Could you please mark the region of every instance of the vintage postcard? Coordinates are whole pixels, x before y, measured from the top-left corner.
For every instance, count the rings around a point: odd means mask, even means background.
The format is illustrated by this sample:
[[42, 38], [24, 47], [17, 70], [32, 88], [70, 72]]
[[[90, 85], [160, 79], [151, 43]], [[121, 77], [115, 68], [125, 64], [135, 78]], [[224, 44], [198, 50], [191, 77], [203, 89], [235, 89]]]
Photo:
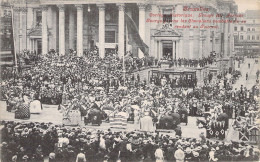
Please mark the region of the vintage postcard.
[[0, 157], [2, 162], [48, 162], [87, 162], [91, 161], [110, 162], [117, 161], [166, 162], [175, 161], [179, 162], [200, 161], [259, 161], [260, 154], [259, 149], [260, 134], [259, 129], [259, 81], [260, 67], [259, 63], [260, 49], [260, 0], [254, 0], [57, 0], [1, 0], [0, 33], [1, 83], [0, 94]]

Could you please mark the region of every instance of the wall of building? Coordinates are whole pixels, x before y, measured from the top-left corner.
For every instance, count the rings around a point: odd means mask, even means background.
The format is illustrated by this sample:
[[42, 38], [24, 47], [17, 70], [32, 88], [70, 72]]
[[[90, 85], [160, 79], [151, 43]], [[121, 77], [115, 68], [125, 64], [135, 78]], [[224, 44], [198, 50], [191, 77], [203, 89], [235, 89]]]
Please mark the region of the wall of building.
[[[220, 25], [220, 28], [216, 29], [173, 29], [180, 33], [182, 37], [177, 41], [180, 43], [179, 48], [179, 58], [188, 58], [192, 59], [206, 57], [209, 55], [212, 50], [216, 51], [218, 53], [225, 53], [221, 48], [221, 34], [224, 33], [224, 25]], [[146, 10], [145, 19], [150, 18], [149, 13], [157, 13], [162, 14], [165, 8], [173, 8], [173, 13], [193, 14], [194, 15], [193, 19], [202, 19], [198, 17], [199, 12], [193, 11], [183, 11], [182, 7], [187, 5], [191, 7], [202, 6], [206, 8], [209, 3], [212, 5], [209, 12], [214, 14], [219, 13], [227, 13], [232, 10], [233, 4], [231, 0], [229, 1], [222, 1], [219, 4], [210, 2], [204, 4], [201, 2], [197, 3], [185, 3], [177, 1], [167, 2], [168, 4], [154, 3], [150, 5], [147, 5]], [[24, 10], [24, 4], [14, 4], [17, 9], [14, 13], [14, 17], [16, 25], [15, 32], [16, 44], [18, 51], [28, 48], [28, 40], [26, 40], [26, 35], [30, 28], [35, 25], [35, 8], [41, 9], [41, 4], [36, 2], [30, 3], [33, 10], [29, 10], [34, 14], [33, 18], [33, 22], [27, 21], [29, 14], [28, 12]], [[88, 5], [84, 3], [83, 8], [83, 49], [89, 49], [92, 40], [94, 44], [98, 44], [98, 26], [99, 12], [95, 3], [90, 5], [91, 12], [88, 11]], [[76, 48], [77, 40], [77, 24], [76, 9], [74, 5], [67, 5], [65, 11], [65, 42], [66, 52], [70, 47]], [[47, 13], [48, 30], [49, 34], [48, 39], [49, 40], [48, 47], [50, 49], [59, 49], [59, 28], [58, 24], [59, 20], [59, 12], [56, 5], [49, 5]], [[150, 47], [150, 56], [158, 57], [159, 46], [153, 36], [157, 30], [161, 30], [163, 23], [145, 23], [146, 31], [144, 42]], [[115, 30], [115, 43], [118, 43], [118, 7], [114, 4], [106, 4], [106, 15], [109, 14], [112, 20], [106, 20], [106, 30]], [[139, 15], [137, 3], [126, 4], [126, 11], [130, 12], [133, 19], [139, 28]], [[225, 52], [227, 56], [232, 55], [232, 46], [231, 37], [225, 41]], [[70, 11], [74, 11], [73, 22], [75, 23], [70, 23]], [[233, 29], [231, 25], [228, 28], [228, 33], [223, 34], [226, 36], [231, 33]], [[73, 38], [71, 38], [71, 33], [70, 29], [72, 29], [75, 33]], [[174, 19], [178, 19], [179, 21], [178, 25], [182, 25], [181, 18], [173, 18]], [[137, 52], [136, 47], [132, 46], [132, 51]], [[192, 23], [189, 25], [201, 25], [201, 23]], [[183, 18], [184, 20], [188, 20], [190, 18]], [[158, 17], [157, 19], [162, 19], [162, 17]], [[212, 32], [214, 33], [214, 37], [212, 36]]]

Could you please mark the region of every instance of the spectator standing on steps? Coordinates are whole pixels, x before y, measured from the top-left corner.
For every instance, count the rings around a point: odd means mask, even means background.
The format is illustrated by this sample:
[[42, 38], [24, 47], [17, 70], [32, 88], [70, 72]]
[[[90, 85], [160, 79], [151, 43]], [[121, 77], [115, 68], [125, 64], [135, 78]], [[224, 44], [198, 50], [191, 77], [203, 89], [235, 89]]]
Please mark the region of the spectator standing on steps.
[[248, 71], [246, 74], [246, 80], [248, 80]]

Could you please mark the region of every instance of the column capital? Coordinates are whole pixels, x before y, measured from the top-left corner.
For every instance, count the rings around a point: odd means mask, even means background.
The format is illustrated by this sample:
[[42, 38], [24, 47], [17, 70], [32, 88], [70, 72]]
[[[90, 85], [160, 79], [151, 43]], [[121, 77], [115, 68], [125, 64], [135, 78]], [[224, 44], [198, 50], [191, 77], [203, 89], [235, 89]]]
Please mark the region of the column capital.
[[101, 11], [105, 11], [105, 4], [97, 4], [98, 9]]
[[64, 11], [65, 9], [65, 5], [61, 4], [57, 5], [57, 6], [59, 10], [60, 11]]
[[25, 13], [27, 13], [27, 7], [20, 7], [20, 12]]
[[148, 4], [143, 3], [139, 3], [137, 4], [139, 8], [139, 10], [145, 10], [147, 5]]
[[48, 10], [48, 6], [46, 5], [41, 5], [41, 10], [43, 11], [47, 11]]
[[119, 6], [118, 7], [119, 11], [125, 11], [125, 4], [123, 3], [119, 3], [115, 5]]
[[83, 10], [83, 5], [81, 4], [75, 4], [76, 9], [79, 10]]
[[14, 7], [14, 11], [17, 12], [21, 11], [20, 10], [20, 8], [18, 7]]

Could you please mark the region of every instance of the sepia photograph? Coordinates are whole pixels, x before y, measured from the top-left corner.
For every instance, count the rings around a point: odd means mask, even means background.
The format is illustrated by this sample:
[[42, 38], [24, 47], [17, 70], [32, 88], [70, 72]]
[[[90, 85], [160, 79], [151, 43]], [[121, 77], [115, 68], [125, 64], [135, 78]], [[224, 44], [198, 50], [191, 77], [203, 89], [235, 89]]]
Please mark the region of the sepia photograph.
[[259, 89], [260, 59], [260, 0], [0, 0], [0, 142], [0, 162], [163, 162], [232, 161], [259, 161], [260, 153], [260, 93]]

